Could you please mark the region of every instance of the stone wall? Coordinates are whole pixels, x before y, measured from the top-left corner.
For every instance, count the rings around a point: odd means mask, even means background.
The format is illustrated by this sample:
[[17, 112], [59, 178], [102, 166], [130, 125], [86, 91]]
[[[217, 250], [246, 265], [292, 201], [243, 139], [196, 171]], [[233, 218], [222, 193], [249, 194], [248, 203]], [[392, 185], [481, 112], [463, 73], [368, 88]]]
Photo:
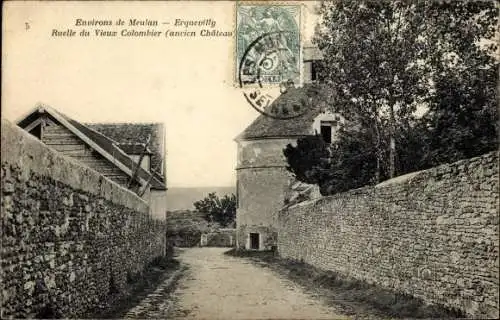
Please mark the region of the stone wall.
[[79, 317], [91, 312], [98, 303], [106, 300], [111, 294], [118, 295], [125, 290], [129, 276], [142, 271], [144, 265], [154, 258], [165, 253], [165, 224], [152, 218], [146, 203], [139, 197], [72, 159], [65, 157], [6, 120], [2, 120], [1, 145], [2, 162], [1, 167], [2, 242], [1, 261], [2, 301], [0, 318], [40, 317], [42, 312], [69, 317]]
[[205, 247], [203, 246], [210, 247], [234, 247], [236, 243], [236, 229], [230, 229], [224, 228], [226, 229], [220, 229], [210, 232], [205, 233], [201, 235], [200, 246]]
[[203, 217], [204, 214], [193, 210], [177, 210], [175, 211], [168, 211], [166, 216], [168, 241], [171, 245], [178, 247], [190, 247], [199, 246], [200, 244], [201, 234], [211, 231], [211, 226]]
[[499, 318], [499, 233], [498, 152], [395, 178], [373, 187], [366, 187], [335, 195], [303, 202], [284, 209], [279, 213], [278, 250], [282, 257], [300, 260], [326, 270], [332, 270], [345, 275], [418, 297], [427, 302], [460, 309], [472, 317], [487, 318]]

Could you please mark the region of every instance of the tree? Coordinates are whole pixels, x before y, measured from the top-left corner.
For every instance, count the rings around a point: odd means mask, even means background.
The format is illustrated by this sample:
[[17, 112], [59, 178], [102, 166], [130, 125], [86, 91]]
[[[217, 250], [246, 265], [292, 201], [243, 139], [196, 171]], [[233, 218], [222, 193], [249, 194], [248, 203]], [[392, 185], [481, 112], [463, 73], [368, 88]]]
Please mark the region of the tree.
[[234, 223], [236, 215], [236, 196], [233, 194], [229, 195], [225, 195], [221, 198], [218, 197], [215, 192], [207, 194], [208, 196], [201, 200], [197, 201], [193, 204], [197, 211], [202, 213], [206, 216], [203, 217], [209, 222], [214, 222], [219, 223], [223, 227], [229, 226]]
[[437, 43], [433, 51], [429, 53], [429, 61], [434, 67], [431, 74], [433, 84], [433, 94], [429, 96], [427, 102], [429, 109], [422, 120], [425, 130], [425, 147], [427, 151], [422, 160], [423, 166], [428, 167], [475, 156], [498, 148], [498, 108], [496, 95], [498, 79], [498, 50], [497, 43], [491, 40], [497, 31], [498, 15], [498, 5], [490, 1], [465, 1], [433, 3], [428, 9], [428, 28], [433, 32], [427, 32], [429, 41]]
[[328, 172], [331, 153], [328, 146], [319, 135], [314, 135], [298, 139], [296, 148], [290, 144], [287, 145], [283, 151], [288, 163], [287, 170], [294, 174], [298, 180], [306, 183], [313, 184], [323, 185], [329, 178]]
[[[496, 43], [486, 41], [494, 36], [497, 29], [498, 5], [491, 1], [432, 1], [428, 0], [398, 1], [337, 0], [322, 3], [320, 10], [322, 20], [317, 30], [314, 41], [322, 51], [324, 57], [321, 77], [336, 93], [334, 104], [344, 114], [353, 117], [371, 131], [373, 144], [376, 149], [376, 160], [375, 180], [379, 181], [385, 175], [392, 177], [399, 173], [411, 171], [448, 161], [479, 154], [497, 147], [497, 102], [495, 96], [498, 73], [498, 54]], [[415, 117], [417, 107], [429, 110], [422, 121]], [[419, 148], [425, 152], [413, 152], [410, 147]]]
[[320, 135], [303, 137], [297, 140], [297, 146], [288, 144], [284, 150], [284, 154], [288, 163], [287, 170], [293, 173], [298, 180], [308, 183], [315, 184], [319, 184], [321, 195], [328, 195], [349, 190], [349, 189], [356, 188], [375, 182], [373, 179], [376, 168], [376, 151], [371, 142], [371, 136], [368, 130], [364, 128], [357, 128], [357, 130], [341, 130], [338, 134], [338, 140], [332, 145], [326, 144]]
[[[323, 18], [313, 39], [323, 53], [320, 80], [330, 88], [331, 96], [324, 99], [334, 109], [355, 125], [342, 131], [334, 149], [324, 145], [314, 137], [299, 139], [297, 147], [289, 145], [284, 151], [289, 164], [288, 170], [294, 173], [299, 180], [310, 183], [318, 183], [323, 194], [346, 190], [392, 177], [398, 173], [405, 173], [481, 154], [498, 148], [498, 115], [496, 94], [499, 52], [495, 41], [488, 41], [498, 34], [498, 4], [491, 1], [432, 1], [428, 0], [398, 1], [337, 0], [322, 3], [319, 11]], [[423, 117], [415, 115], [417, 111], [427, 110]]]
[[[395, 162], [396, 156], [396, 133], [398, 124], [410, 121], [428, 86], [423, 77], [427, 66], [418, 62], [425, 50], [426, 42], [420, 36], [424, 24], [423, 17], [416, 13], [421, 9], [417, 2], [391, 1], [377, 1], [341, 0], [329, 2], [323, 2], [320, 9], [322, 20], [317, 30], [314, 41], [323, 53], [324, 57], [321, 78], [333, 87], [337, 93], [336, 104], [341, 106], [343, 113], [356, 113], [373, 133], [372, 141], [376, 149], [376, 158], [377, 168], [375, 175], [378, 181], [383, 173], [383, 145], [389, 145], [389, 156], [387, 168], [389, 178], [396, 174]], [[389, 143], [382, 141], [387, 136]]]

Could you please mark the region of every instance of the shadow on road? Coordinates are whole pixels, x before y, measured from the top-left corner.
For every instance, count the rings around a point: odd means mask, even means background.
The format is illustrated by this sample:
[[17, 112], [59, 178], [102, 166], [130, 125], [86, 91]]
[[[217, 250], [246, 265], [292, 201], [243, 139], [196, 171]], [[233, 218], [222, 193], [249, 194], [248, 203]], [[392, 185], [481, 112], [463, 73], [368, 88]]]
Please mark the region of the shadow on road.
[[404, 294], [395, 292], [355, 279], [349, 279], [335, 272], [322, 270], [302, 262], [292, 260], [282, 259], [275, 253], [270, 251], [248, 251], [232, 249], [223, 253], [230, 256], [245, 258], [260, 266], [268, 268], [299, 284], [309, 292], [322, 298], [328, 304], [342, 310], [346, 315], [369, 319], [375, 317], [399, 319], [406, 318], [422, 319], [426, 318], [453, 319], [466, 317], [460, 311], [450, 309], [437, 305], [427, 305], [420, 299]]

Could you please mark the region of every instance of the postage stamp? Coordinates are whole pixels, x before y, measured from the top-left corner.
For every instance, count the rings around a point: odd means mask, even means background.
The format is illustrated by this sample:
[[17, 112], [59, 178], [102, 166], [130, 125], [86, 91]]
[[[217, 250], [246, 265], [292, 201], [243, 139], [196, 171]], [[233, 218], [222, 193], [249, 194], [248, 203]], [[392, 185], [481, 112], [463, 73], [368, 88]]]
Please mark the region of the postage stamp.
[[[280, 57], [276, 58], [276, 52], [280, 39], [287, 36], [287, 32], [281, 31], [274, 31], [276, 32], [265, 33], [252, 42], [243, 55], [239, 65], [239, 85], [243, 90], [243, 94], [248, 103], [256, 110], [262, 114], [270, 117], [284, 120], [294, 118], [302, 115], [307, 109], [307, 105], [306, 101], [296, 101], [292, 104], [284, 103], [277, 104], [277, 99], [280, 95], [295, 87], [296, 83], [292, 77], [285, 78], [279, 83], [279, 91], [278, 96], [271, 94], [269, 88], [264, 87], [263, 83], [268, 83], [269, 77], [268, 69], [272, 68], [274, 57], [279, 63]], [[259, 55], [259, 62], [255, 64], [254, 55]], [[286, 75], [284, 72], [279, 75]]]
[[259, 75], [259, 85], [277, 85], [281, 83], [292, 81], [297, 84], [300, 79], [300, 27], [301, 5], [261, 4], [236, 4], [236, 12], [237, 27], [236, 34], [236, 47], [235, 62], [236, 78], [247, 83], [256, 81], [255, 76]]

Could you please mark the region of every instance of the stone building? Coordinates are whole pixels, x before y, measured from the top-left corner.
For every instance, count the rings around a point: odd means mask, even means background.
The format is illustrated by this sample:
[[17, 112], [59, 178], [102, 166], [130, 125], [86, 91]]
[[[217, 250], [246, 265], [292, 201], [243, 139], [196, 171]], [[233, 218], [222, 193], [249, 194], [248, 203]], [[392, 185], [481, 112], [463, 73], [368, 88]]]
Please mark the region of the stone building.
[[238, 146], [237, 153], [237, 212], [236, 216], [237, 228], [237, 247], [255, 250], [270, 250], [276, 245], [277, 227], [277, 214], [284, 204], [285, 197], [291, 185], [295, 182], [293, 177], [286, 169], [287, 165], [283, 150], [287, 144], [296, 144], [297, 139], [309, 135], [320, 134], [326, 142], [331, 143], [335, 138], [336, 129], [344, 120], [340, 115], [328, 111], [328, 107], [325, 103], [328, 90], [322, 86], [313, 82], [316, 78], [315, 69], [315, 62], [320, 58], [318, 52], [312, 48], [304, 48], [304, 70], [303, 75], [305, 84], [298, 88], [292, 88], [277, 98], [269, 107], [270, 109], [275, 105], [293, 105], [307, 100], [307, 111], [298, 117], [284, 120], [267, 116], [262, 114], [247, 127], [235, 140]]
[[[155, 218], [165, 219], [166, 209], [166, 181], [164, 156], [164, 130], [162, 124], [83, 124], [71, 118], [48, 106], [38, 106], [19, 120], [16, 124], [35, 136], [47, 145], [66, 156], [68, 156], [97, 171], [107, 178], [139, 194], [150, 206], [151, 213]], [[149, 135], [150, 137], [149, 143], [145, 145]], [[142, 156], [140, 166], [137, 164]]]

